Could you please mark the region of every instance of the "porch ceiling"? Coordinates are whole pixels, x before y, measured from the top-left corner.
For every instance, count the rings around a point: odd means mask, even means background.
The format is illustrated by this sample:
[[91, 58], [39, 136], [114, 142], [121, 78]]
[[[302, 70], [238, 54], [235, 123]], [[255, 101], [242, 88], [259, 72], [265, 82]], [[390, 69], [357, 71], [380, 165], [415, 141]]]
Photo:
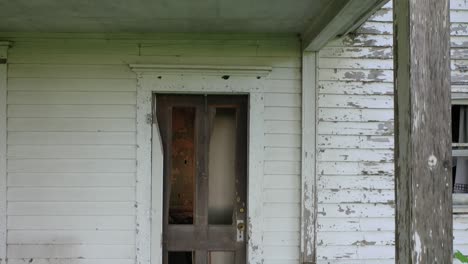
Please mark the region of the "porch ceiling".
[[[12, 1], [0, 0], [0, 31], [31, 32], [137, 32], [225, 32], [248, 33], [252, 32], [271, 33], [288, 33], [309, 34], [310, 28], [316, 31], [324, 28], [328, 23], [325, 22], [339, 15], [340, 10], [353, 1], [361, 1], [361, 6], [367, 6], [371, 3], [382, 2], [382, 0], [85, 0], [81, 1], [71, 0], [18, 0]], [[367, 7], [358, 13], [370, 12]]]
[[13, 1], [0, 1], [0, 31], [36, 31], [59, 32], [275, 32], [293, 32], [298, 33], [302, 32], [308, 23], [319, 14], [330, 0], [185, 0], [86, 0], [82, 1], [70, 0], [17, 0]]

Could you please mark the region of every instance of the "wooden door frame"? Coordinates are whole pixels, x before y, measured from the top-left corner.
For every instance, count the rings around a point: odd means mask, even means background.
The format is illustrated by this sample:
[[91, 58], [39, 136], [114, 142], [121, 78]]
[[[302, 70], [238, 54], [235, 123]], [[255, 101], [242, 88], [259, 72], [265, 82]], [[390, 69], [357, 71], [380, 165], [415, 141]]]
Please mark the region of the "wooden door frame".
[[247, 241], [247, 263], [252, 264], [263, 263], [263, 198], [262, 200], [264, 169], [264, 84], [266, 77], [271, 71], [271, 67], [239, 66], [174, 65], [130, 65], [133, 71], [137, 73], [137, 115], [136, 132], [137, 136], [136, 197], [136, 264], [162, 264], [163, 200], [163, 157], [162, 144], [157, 123], [152, 121], [153, 103], [153, 93], [190, 94], [215, 94], [224, 95], [243, 94], [248, 95], [248, 152], [247, 201], [248, 207], [247, 224], [248, 228]]

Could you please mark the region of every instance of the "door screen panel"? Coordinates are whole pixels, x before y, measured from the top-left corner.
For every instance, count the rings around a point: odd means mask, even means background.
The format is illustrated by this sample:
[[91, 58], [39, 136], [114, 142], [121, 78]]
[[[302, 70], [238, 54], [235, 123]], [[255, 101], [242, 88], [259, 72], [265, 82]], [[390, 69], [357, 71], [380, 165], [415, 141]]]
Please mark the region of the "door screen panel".
[[164, 219], [163, 234], [164, 264], [176, 263], [213, 264], [221, 263], [228, 264], [246, 264], [246, 227], [245, 223], [247, 214], [246, 199], [247, 161], [247, 96], [207, 96], [155, 95], [157, 121], [160, 129], [164, 152]]
[[210, 252], [209, 264], [235, 264], [235, 252], [227, 251], [214, 251]]
[[233, 222], [235, 198], [236, 164], [235, 165], [236, 157], [236, 109], [232, 108], [217, 108], [211, 126], [211, 133], [209, 145], [209, 184], [208, 207], [208, 218], [209, 224], [218, 224], [231, 225]]

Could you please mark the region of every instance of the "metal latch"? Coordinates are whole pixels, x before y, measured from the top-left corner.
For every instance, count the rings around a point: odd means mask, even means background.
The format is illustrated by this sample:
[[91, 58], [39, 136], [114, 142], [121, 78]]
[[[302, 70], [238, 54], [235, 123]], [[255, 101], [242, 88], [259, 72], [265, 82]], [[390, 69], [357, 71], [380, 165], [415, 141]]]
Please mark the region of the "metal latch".
[[237, 220], [237, 242], [243, 242], [244, 240], [244, 235], [245, 227], [244, 220]]

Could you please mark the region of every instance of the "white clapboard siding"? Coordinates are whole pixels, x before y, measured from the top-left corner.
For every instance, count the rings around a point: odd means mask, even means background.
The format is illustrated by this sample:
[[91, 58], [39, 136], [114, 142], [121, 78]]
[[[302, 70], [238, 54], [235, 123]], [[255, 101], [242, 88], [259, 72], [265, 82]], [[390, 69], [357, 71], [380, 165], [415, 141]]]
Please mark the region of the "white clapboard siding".
[[[137, 77], [128, 64], [167, 64], [269, 66], [273, 69], [264, 84], [265, 159], [263, 180], [265, 192], [259, 196], [264, 198], [264, 249], [265, 263], [297, 263], [299, 259], [301, 128], [301, 44], [296, 35], [249, 34], [94, 34], [1, 33], [0, 38], [11, 40], [14, 44], [9, 51], [8, 101], [8, 262], [14, 264], [52, 264], [136, 264], [136, 237], [137, 227], [135, 214], [136, 126], [136, 101]], [[202, 85], [223, 88], [226, 83], [219, 81]], [[195, 83], [196, 77], [178, 76], [188, 83]], [[240, 79], [238, 85], [250, 85]]]
[[43, 201], [39, 202], [33, 201], [10, 201], [8, 208], [8, 216], [20, 216], [24, 215], [35, 216], [45, 216], [50, 215], [59, 216], [82, 216], [86, 215], [93, 216], [130, 216], [134, 217], [134, 202], [111, 202], [107, 201], [103, 202], [99, 201], [85, 202], [63, 202], [51, 201], [53, 202]]
[[264, 184], [264, 188], [271, 189], [290, 189], [297, 188], [298, 184], [300, 183], [301, 179], [300, 175], [278, 175], [280, 174], [272, 175], [267, 175], [267, 173], [264, 177], [265, 182]]
[[[318, 163], [318, 212], [317, 257], [318, 263], [343, 264], [394, 263], [394, 164], [393, 151], [394, 147], [393, 130], [393, 74], [392, 47], [393, 43], [392, 2], [390, 2], [368, 19], [354, 34], [334, 40], [319, 52], [318, 115], [317, 155]], [[454, 99], [467, 93], [468, 73], [468, 4], [463, 0], [451, 0], [452, 90]], [[466, 231], [468, 227], [466, 215], [454, 215], [454, 250], [466, 250], [468, 244]]]
[[334, 40], [319, 52], [317, 154], [318, 187], [317, 254], [318, 263], [338, 264], [365, 263], [394, 263], [394, 174], [393, 133], [394, 108], [393, 96], [392, 11], [388, 3], [359, 28], [354, 35]]
[[[8, 178], [8, 186], [13, 187], [127, 187], [135, 187], [134, 173], [40, 173], [34, 172], [36, 173], [9, 173]], [[73, 146], [67, 148], [73, 150]]]
[[8, 240], [10, 244], [15, 244], [19, 245], [26, 244], [39, 244], [43, 243], [58, 244], [92, 244], [115, 245], [131, 245], [135, 243], [134, 236], [132, 231], [115, 231], [101, 230], [97, 231], [93, 230], [65, 230], [67, 231], [59, 230], [31, 230], [27, 231], [19, 230], [13, 230], [8, 232]]
[[[38, 258], [34, 258], [34, 260], [35, 264], [132, 264], [136, 262], [133, 258], [129, 259], [75, 259], [71, 258], [53, 259], [48, 258], [42, 259]], [[30, 259], [26, 258], [21, 258], [23, 259], [9, 259], [9, 263], [12, 264], [29, 264]]]

